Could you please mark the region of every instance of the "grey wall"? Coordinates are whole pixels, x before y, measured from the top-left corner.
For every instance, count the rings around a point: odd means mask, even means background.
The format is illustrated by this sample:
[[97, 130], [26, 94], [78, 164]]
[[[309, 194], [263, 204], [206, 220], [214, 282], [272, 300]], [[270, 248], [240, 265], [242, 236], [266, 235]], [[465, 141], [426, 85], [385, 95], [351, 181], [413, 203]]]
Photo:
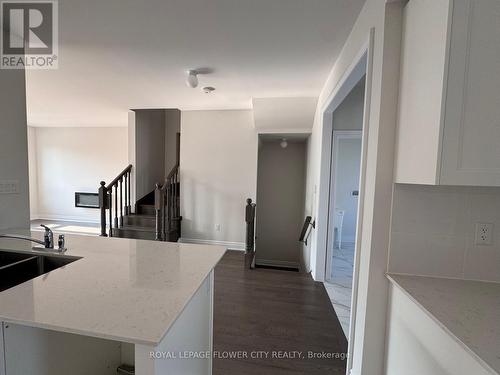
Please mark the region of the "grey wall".
[[176, 109], [166, 109], [165, 112], [165, 176], [169, 173], [175, 165], [177, 161], [177, 146], [176, 141], [177, 137], [177, 133], [180, 133], [181, 119], [181, 112]]
[[298, 239], [304, 218], [306, 164], [306, 141], [296, 142], [289, 141], [288, 147], [284, 149], [279, 146], [280, 140], [270, 141], [266, 140], [261, 143], [259, 148], [257, 185], [256, 258], [257, 263], [281, 266], [299, 266], [301, 246]]
[[365, 82], [364, 77], [353, 89], [335, 111], [333, 115], [333, 130], [362, 130], [363, 125]]
[[15, 180], [19, 182], [19, 194], [0, 194], [0, 229], [11, 228], [29, 228], [29, 219], [30, 215], [29, 208], [28, 157], [26, 106], [25, 75], [24, 70], [0, 70], [0, 114], [0, 180]]
[[134, 166], [136, 170], [136, 197], [138, 201], [153, 190], [156, 183], [160, 183], [164, 180], [165, 166], [165, 145], [164, 110], [138, 110], [135, 117], [136, 125], [136, 165]]
[[135, 193], [137, 201], [142, 198], [153, 190], [156, 183], [163, 183], [166, 175], [175, 163], [176, 147], [175, 137], [177, 132], [180, 131], [180, 111], [175, 109], [140, 109], [135, 111], [135, 162], [134, 166], [135, 170], [135, 183], [136, 189]]

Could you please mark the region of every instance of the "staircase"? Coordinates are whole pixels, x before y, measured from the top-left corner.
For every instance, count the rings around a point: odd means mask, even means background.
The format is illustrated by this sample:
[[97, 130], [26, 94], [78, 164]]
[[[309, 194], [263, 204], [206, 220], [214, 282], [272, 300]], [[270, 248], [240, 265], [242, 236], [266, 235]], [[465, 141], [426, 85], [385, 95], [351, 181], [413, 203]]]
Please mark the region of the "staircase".
[[[135, 204], [136, 212], [132, 213], [130, 202], [130, 174], [132, 166], [129, 166], [106, 187], [103, 181], [99, 190], [99, 198], [101, 213], [101, 236], [177, 242], [181, 235], [180, 195], [179, 167], [177, 163], [167, 177], [163, 185], [157, 184], [152, 192]], [[125, 190], [123, 191], [123, 181], [125, 181]]]
[[136, 213], [123, 216], [123, 225], [118, 228], [113, 228], [112, 233], [114, 237], [127, 238], [150, 240], [155, 240], [156, 236], [156, 213], [154, 204], [136, 204]]

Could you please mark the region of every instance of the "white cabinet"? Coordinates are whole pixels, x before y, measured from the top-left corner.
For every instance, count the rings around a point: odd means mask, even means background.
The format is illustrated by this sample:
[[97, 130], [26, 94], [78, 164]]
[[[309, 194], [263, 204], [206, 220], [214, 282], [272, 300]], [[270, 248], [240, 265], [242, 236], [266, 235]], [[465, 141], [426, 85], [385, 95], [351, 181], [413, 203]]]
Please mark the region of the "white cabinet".
[[410, 0], [406, 6], [404, 12], [397, 148], [395, 171], [395, 182], [423, 184], [500, 186], [500, 0]]

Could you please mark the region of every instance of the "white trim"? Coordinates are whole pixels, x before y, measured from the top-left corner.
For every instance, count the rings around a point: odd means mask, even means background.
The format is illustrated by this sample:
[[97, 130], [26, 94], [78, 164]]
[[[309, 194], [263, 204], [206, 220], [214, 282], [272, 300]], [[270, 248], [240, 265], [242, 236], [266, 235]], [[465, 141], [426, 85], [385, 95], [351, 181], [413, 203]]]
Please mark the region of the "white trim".
[[54, 214], [36, 214], [38, 215], [33, 215], [33, 217], [29, 220], [51, 220], [55, 221], [72, 222], [89, 223], [96, 224], [100, 224], [100, 223], [99, 219], [92, 220], [85, 217], [73, 216], [60, 215]]
[[5, 375], [6, 373], [6, 363], [5, 352], [4, 343], [5, 339], [4, 334], [4, 322], [0, 322], [0, 375]]
[[183, 238], [181, 237], [178, 242], [192, 244], [212, 245], [221, 246], [225, 246], [228, 250], [232, 250], [245, 251], [245, 243], [241, 242], [235, 242], [225, 241], [213, 240], [199, 239]]
[[366, 186], [366, 177], [368, 145], [369, 136], [372, 88], [373, 72], [373, 55], [375, 39], [375, 29], [371, 28], [366, 53], [367, 53], [364, 108], [363, 121], [362, 150], [360, 170], [360, 177], [358, 201], [357, 224], [356, 232], [352, 290], [351, 301], [350, 327], [348, 340], [348, 350], [347, 369], [351, 370], [353, 365], [353, 354], [355, 338], [355, 327], [358, 297], [359, 274], [361, 251], [363, 222], [364, 206], [364, 201]]
[[274, 128], [272, 129], [256, 129], [257, 133], [260, 134], [311, 134], [313, 129], [309, 128]]
[[316, 281], [324, 281], [326, 270], [329, 203], [330, 195], [330, 179], [333, 132], [333, 113], [363, 76], [366, 75], [364, 112], [363, 119], [362, 154], [360, 172], [360, 179], [357, 220], [356, 245], [354, 263], [352, 297], [348, 343], [347, 373], [350, 373], [353, 365], [353, 357], [359, 277], [360, 256], [362, 239], [362, 232], [366, 175], [367, 155], [369, 131], [369, 123], [371, 106], [373, 71], [373, 58], [375, 29], [371, 28], [365, 43], [352, 63], [333, 90], [329, 94], [321, 113], [323, 117], [319, 193], [319, 203], [317, 223], [317, 255], [314, 275]]
[[276, 267], [300, 269], [300, 267], [299, 263], [295, 262], [285, 261], [274, 260], [258, 259], [258, 257], [255, 261], [256, 265]]

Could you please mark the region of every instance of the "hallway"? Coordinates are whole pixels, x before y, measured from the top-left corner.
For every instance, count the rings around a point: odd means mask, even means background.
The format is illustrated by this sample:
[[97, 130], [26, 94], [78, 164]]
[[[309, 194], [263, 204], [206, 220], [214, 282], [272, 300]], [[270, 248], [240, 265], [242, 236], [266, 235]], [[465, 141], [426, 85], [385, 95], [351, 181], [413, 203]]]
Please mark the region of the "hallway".
[[[265, 269], [247, 270], [243, 268], [243, 252], [228, 251], [215, 269], [214, 351], [222, 356], [228, 354], [240, 354], [240, 358], [230, 359], [214, 358], [214, 375], [244, 375], [257, 373], [261, 375], [298, 374], [345, 374], [347, 342], [324, 287], [321, 283], [314, 282], [308, 274]], [[308, 352], [319, 354], [328, 354], [332, 357], [342, 356], [342, 358], [308, 358]], [[268, 358], [262, 353], [260, 358], [251, 358], [258, 355], [258, 350], [268, 354]], [[295, 352], [302, 352], [298, 357], [292, 358]], [[281, 354], [290, 358], [277, 358]]]

